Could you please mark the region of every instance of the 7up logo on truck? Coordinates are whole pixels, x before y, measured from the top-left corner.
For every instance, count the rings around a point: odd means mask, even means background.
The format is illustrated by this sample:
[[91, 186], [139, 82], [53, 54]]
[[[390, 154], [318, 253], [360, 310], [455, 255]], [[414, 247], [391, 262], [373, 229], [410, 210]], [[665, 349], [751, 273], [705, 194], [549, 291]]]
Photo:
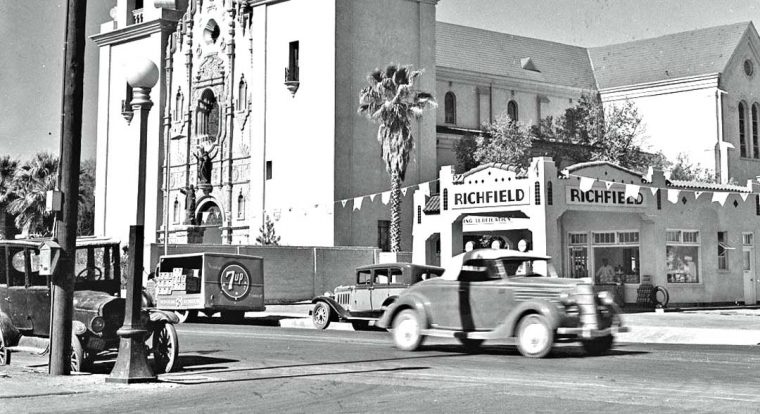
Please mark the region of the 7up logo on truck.
[[229, 298], [236, 301], [243, 299], [250, 291], [251, 277], [247, 270], [241, 266], [236, 264], [229, 264], [223, 268], [219, 276], [219, 280], [221, 291]]

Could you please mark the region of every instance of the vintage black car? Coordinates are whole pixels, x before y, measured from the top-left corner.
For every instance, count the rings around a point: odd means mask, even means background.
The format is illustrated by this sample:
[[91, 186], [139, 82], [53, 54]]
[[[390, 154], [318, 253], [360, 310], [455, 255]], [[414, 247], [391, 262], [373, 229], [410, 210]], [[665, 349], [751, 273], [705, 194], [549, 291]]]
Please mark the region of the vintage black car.
[[324, 329], [333, 321], [350, 321], [355, 330], [366, 329], [371, 321], [375, 321], [392, 302], [397, 298], [398, 294], [411, 285], [420, 281], [440, 276], [445, 269], [439, 267], [419, 265], [408, 263], [383, 263], [363, 266], [356, 269], [356, 285], [337, 286], [333, 292], [327, 292], [322, 296], [316, 297], [312, 301], [315, 305], [311, 312], [313, 324], [319, 329]]
[[[88, 370], [95, 357], [118, 348], [120, 337], [115, 333], [124, 323], [125, 300], [122, 296], [120, 251], [119, 242], [108, 238], [85, 237], [77, 240], [75, 263], [75, 281], [71, 368], [74, 372]], [[49, 347], [51, 299], [51, 278], [40, 274], [40, 248], [46, 240], [36, 239], [19, 240], [0, 240], [0, 366], [10, 363], [11, 351], [26, 351], [47, 352]], [[149, 330], [147, 339], [154, 358], [154, 372], [167, 372], [176, 367], [178, 348], [177, 335], [173, 325], [178, 320], [173, 313], [153, 310], [143, 310], [141, 316]]]
[[396, 347], [411, 351], [418, 348], [426, 336], [457, 338], [467, 348], [474, 350], [486, 340], [514, 338], [521, 354], [528, 357], [544, 357], [550, 352], [554, 343], [561, 341], [580, 341], [589, 354], [604, 354], [612, 347], [615, 332], [628, 331], [622, 325], [619, 309], [607, 292], [594, 293], [590, 280], [558, 278], [546, 256], [507, 250], [482, 249], [472, 251], [456, 256], [441, 277], [421, 282], [412, 286], [399, 296], [376, 323], [377, 327], [390, 328]]

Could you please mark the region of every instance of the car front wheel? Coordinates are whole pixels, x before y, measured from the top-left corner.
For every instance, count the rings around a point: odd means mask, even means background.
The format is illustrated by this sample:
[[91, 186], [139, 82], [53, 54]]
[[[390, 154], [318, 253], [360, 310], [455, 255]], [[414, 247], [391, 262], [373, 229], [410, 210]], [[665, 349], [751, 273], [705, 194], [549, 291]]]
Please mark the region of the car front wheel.
[[330, 324], [331, 310], [330, 306], [323, 302], [318, 302], [315, 306], [312, 315], [312, 321], [314, 325], [317, 329], [326, 329]]
[[71, 345], [71, 361], [70, 372], [82, 372], [86, 371], [89, 367], [89, 359], [87, 353], [84, 349], [81, 340], [76, 336], [72, 336]]
[[541, 358], [546, 356], [551, 350], [554, 338], [554, 333], [545, 317], [537, 314], [533, 314], [523, 317], [519, 322], [517, 334], [517, 346], [520, 353], [524, 356], [534, 358]]
[[152, 351], [154, 359], [154, 370], [156, 374], [171, 372], [177, 366], [178, 354], [178, 339], [176, 330], [172, 324], [168, 323], [163, 323], [154, 328], [152, 342]]
[[414, 351], [420, 346], [424, 338], [421, 332], [421, 325], [416, 312], [410, 309], [404, 309], [393, 319], [392, 328], [392, 334], [395, 346], [399, 349], [406, 351]]

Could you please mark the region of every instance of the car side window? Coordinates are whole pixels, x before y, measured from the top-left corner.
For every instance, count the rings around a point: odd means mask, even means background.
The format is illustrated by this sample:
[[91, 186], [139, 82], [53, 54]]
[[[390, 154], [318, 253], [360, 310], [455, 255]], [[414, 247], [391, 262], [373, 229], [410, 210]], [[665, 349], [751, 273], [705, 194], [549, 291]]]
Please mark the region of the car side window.
[[389, 280], [389, 273], [388, 269], [376, 269], [375, 271], [374, 282], [375, 285], [384, 285], [388, 284]]
[[8, 266], [9, 278], [9, 286], [20, 287], [25, 286], [25, 253], [23, 248], [19, 247], [8, 247], [8, 255], [10, 259], [10, 266]]
[[31, 267], [30, 278], [30, 286], [47, 286], [47, 277], [41, 276], [39, 272], [40, 264], [40, 253], [38, 249], [30, 249], [30, 263]]
[[370, 284], [372, 279], [371, 272], [367, 270], [365, 271], [361, 271], [357, 273], [357, 284], [360, 285], [368, 285]]
[[485, 263], [479, 260], [474, 260], [462, 265], [461, 270], [459, 276], [460, 281], [476, 282], [489, 280], [488, 269]]
[[391, 268], [390, 271], [390, 283], [393, 284], [400, 284], [404, 283], [403, 277], [403, 273], [402, 269], [398, 268]]

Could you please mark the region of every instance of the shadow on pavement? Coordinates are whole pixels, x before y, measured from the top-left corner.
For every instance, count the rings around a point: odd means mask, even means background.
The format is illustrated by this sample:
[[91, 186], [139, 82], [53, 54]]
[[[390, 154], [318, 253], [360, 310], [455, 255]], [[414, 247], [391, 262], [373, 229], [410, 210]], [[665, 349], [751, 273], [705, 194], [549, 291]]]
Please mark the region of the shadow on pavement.
[[[516, 356], [521, 358], [525, 358], [519, 352], [516, 346], [512, 345], [485, 345], [475, 350], [468, 350], [464, 347], [460, 345], [450, 345], [422, 345], [419, 351], [434, 351], [450, 353], [454, 353], [462, 355], [471, 355], [475, 354], [484, 355]], [[638, 355], [650, 353], [645, 351], [634, 351], [618, 349], [618, 345], [615, 345], [610, 351], [603, 355], [590, 355], [586, 353], [580, 345], [576, 346], [561, 344], [563, 345], [553, 347], [551, 352], [545, 359], [576, 358], [595, 358], [609, 356]]]
[[426, 370], [430, 367], [397, 367], [395, 368], [383, 368], [363, 370], [357, 370], [338, 372], [331, 371], [331, 372], [300, 374], [278, 375], [250, 378], [218, 379], [213, 379], [201, 377], [189, 378], [182, 379], [181, 377], [175, 379], [165, 376], [159, 379], [163, 382], [188, 385], [211, 384], [241, 382], [282, 379], [312, 377], [331, 376], [353, 374], [361, 374], [383, 372], [396, 372], [403, 371]]

